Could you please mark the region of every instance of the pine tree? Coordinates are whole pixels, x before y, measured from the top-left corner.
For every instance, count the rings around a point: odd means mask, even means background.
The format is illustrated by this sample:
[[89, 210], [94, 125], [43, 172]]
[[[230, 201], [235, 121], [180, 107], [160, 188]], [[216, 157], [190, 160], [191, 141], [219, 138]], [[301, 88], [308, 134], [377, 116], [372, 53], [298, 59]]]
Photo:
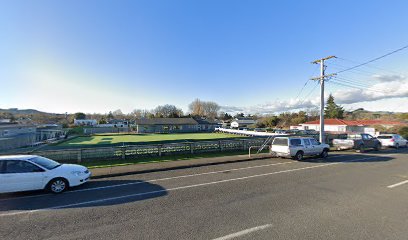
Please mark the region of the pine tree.
[[336, 118], [343, 119], [344, 110], [343, 107], [342, 107], [338, 105], [334, 102], [334, 98], [330, 93], [325, 109], [325, 117], [328, 118]]

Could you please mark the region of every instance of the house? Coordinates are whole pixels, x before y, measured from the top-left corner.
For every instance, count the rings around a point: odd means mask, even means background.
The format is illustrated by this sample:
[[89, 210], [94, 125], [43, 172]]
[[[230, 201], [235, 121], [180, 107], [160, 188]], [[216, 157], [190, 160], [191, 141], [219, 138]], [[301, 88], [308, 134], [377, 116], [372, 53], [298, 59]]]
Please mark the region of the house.
[[14, 124], [6, 124], [2, 123], [4, 124], [0, 124], [0, 150], [5, 150], [17, 148], [22, 147], [29, 146], [35, 143], [36, 137], [36, 126], [32, 125]]
[[207, 132], [211, 132], [215, 130], [215, 128], [220, 127], [221, 125], [220, 123], [214, 120], [212, 120], [201, 118], [195, 118], [194, 120], [198, 123], [197, 130], [198, 132], [202, 131]]
[[129, 122], [128, 120], [124, 120], [112, 119], [113, 120], [109, 120], [108, 123], [102, 124], [97, 124], [96, 127], [107, 127], [124, 128], [128, 128], [129, 126]]
[[[373, 134], [376, 131], [370, 126], [380, 125], [386, 127], [391, 127], [399, 125], [404, 125], [404, 123], [394, 121], [376, 120], [355, 120], [333, 119], [324, 119], [325, 127], [325, 131], [330, 132], [338, 133], [357, 132], [364, 132]], [[320, 131], [320, 120], [316, 120], [301, 124], [295, 129], [306, 130], [313, 130]], [[295, 128], [297, 126], [292, 126], [291, 129]]]
[[233, 120], [230, 125], [232, 129], [233, 128], [244, 128], [249, 126], [250, 125], [256, 124], [256, 120], [254, 120], [251, 118], [237, 118]]
[[142, 119], [136, 120], [134, 125], [137, 132], [140, 133], [176, 133], [199, 132], [213, 132], [218, 125], [215, 121], [203, 119], [185, 118], [154, 118], [152, 119]]
[[32, 125], [15, 124], [15, 123], [6, 124], [2, 123], [4, 124], [0, 124], [0, 138], [3, 137], [10, 137], [27, 134], [35, 134], [36, 132], [36, 126]]
[[112, 119], [107, 122], [109, 123], [102, 124], [98, 124], [94, 126], [90, 127], [84, 128], [84, 134], [92, 134], [111, 133], [123, 133], [130, 132], [131, 130], [130, 126], [131, 124], [128, 120], [124, 120]]
[[65, 135], [65, 131], [63, 130], [61, 125], [57, 124], [45, 124], [37, 126], [36, 131], [36, 141], [39, 142], [40, 142], [52, 139], [58, 139], [63, 136]]
[[94, 119], [74, 119], [74, 125], [79, 126], [93, 126], [97, 125], [97, 121]]

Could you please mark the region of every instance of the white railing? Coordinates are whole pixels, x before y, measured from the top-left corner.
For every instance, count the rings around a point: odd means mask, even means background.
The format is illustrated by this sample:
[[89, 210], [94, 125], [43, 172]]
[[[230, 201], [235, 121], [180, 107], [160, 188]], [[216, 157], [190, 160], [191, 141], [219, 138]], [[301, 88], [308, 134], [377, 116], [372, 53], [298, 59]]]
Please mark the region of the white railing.
[[226, 133], [243, 135], [248, 136], [268, 136], [289, 135], [287, 134], [283, 134], [264, 132], [260, 132], [245, 130], [228, 129], [224, 128], [216, 128], [215, 131]]

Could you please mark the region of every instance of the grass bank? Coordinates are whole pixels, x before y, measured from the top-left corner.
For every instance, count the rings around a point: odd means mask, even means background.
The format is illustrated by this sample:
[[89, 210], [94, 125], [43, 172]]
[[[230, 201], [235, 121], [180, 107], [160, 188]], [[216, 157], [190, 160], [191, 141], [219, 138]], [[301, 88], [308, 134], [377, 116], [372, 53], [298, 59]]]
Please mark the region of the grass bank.
[[[141, 159], [111, 159], [101, 160], [84, 161], [80, 164], [91, 169], [96, 168], [103, 168], [108, 167], [123, 166], [137, 164], [155, 163], [175, 161], [191, 160], [203, 158], [211, 158], [228, 156], [241, 155], [248, 154], [248, 151], [236, 151], [232, 152], [228, 152], [208, 153], [203, 153], [191, 155], [175, 155], [171, 156], [153, 157], [149, 157]], [[268, 152], [268, 149], [261, 152], [264, 153]]]

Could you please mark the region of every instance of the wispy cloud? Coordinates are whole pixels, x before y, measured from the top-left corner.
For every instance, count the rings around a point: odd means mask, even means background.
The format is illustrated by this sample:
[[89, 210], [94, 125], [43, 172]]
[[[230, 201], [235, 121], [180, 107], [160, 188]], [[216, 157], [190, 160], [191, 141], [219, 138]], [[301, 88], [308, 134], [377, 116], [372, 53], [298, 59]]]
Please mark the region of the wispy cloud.
[[[364, 102], [369, 102], [392, 98], [408, 97], [408, 80], [405, 76], [399, 75], [372, 75], [373, 84], [368, 88], [358, 89], [350, 88], [337, 90], [332, 93], [335, 98], [336, 103], [341, 104], [350, 104]], [[253, 113], [262, 114], [267, 114], [311, 108], [319, 106], [319, 98], [315, 97], [304, 101], [299, 99], [293, 99], [281, 101], [276, 101], [247, 107], [229, 106], [222, 106], [222, 111], [233, 113], [241, 112], [255, 114]]]

